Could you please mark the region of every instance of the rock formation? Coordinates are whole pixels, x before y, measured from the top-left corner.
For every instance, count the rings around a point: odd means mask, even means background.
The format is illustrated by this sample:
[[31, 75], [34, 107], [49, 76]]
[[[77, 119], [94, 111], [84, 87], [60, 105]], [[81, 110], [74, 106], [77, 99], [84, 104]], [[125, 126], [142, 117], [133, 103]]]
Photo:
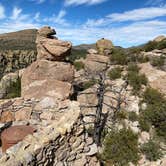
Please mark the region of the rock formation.
[[97, 49], [98, 49], [99, 54], [108, 55], [112, 52], [113, 46], [113, 45], [112, 41], [102, 38], [103, 39], [98, 40], [96, 44]]
[[49, 27], [42, 27], [38, 32], [36, 43], [37, 43], [37, 49], [38, 53], [37, 57], [37, 61], [35, 62], [26, 69], [22, 76], [22, 96], [26, 98], [32, 98], [43, 99], [47, 97], [54, 100], [60, 99], [63, 100], [69, 98], [72, 92], [72, 87], [71, 82], [73, 81], [74, 73], [74, 69], [72, 65], [68, 63], [64, 62], [62, 62], [65, 58], [66, 56], [70, 55], [71, 46], [70, 42], [61, 41], [54, 37], [52, 35], [56, 34], [55, 30], [54, 30]]
[[55, 61], [63, 61], [67, 55], [68, 56], [70, 54], [71, 48], [72, 46], [70, 42], [67, 42], [59, 40], [52, 35], [54, 35], [56, 34], [55, 30], [54, 30], [49, 27], [42, 27], [38, 32], [36, 43], [37, 45], [37, 51], [38, 53], [37, 58], [39, 59], [43, 59]]
[[161, 36], [157, 36], [153, 41], [160, 42], [165, 39], [166, 39], [166, 37], [163, 35], [159, 35]]

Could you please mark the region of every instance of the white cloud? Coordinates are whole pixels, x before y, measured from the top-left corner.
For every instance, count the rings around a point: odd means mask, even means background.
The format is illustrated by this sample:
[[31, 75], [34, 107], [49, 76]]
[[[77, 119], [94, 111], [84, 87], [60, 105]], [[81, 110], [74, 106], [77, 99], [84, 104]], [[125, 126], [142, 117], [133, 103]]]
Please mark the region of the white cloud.
[[15, 7], [14, 6], [13, 12], [11, 18], [11, 19], [15, 20], [18, 19], [18, 18], [22, 11], [22, 9]]
[[150, 6], [164, 6], [166, 3], [166, 1], [164, 0], [148, 0], [145, 5]]
[[150, 7], [148, 8], [142, 8], [129, 11], [122, 13], [117, 13], [111, 14], [107, 16], [109, 18], [113, 21], [138, 21], [143, 20], [150, 19], [162, 16], [166, 16], [166, 7]]
[[99, 4], [104, 2], [108, 0], [65, 0], [65, 4], [66, 6], [75, 5], [75, 6], [84, 4], [91, 5]]
[[0, 19], [6, 18], [5, 17], [5, 9], [0, 3]]
[[60, 25], [65, 26], [69, 25], [69, 24], [64, 17], [65, 17], [67, 13], [66, 12], [65, 10], [60, 10], [58, 14], [58, 15], [53, 14], [52, 16], [44, 19], [44, 22], [50, 23], [50, 22]]
[[41, 4], [45, 2], [47, 0], [31, 0], [29, 1], [33, 1], [37, 3], [37, 4]]

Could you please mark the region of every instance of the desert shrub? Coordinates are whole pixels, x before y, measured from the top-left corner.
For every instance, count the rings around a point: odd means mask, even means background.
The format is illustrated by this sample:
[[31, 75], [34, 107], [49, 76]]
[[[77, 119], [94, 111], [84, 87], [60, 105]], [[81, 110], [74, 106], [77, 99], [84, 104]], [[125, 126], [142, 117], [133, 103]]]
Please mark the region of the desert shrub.
[[146, 44], [145, 44], [143, 48], [146, 52], [151, 51], [155, 49], [156, 49], [157, 45], [158, 42], [154, 41], [150, 41]]
[[145, 75], [144, 74], [140, 74], [136, 72], [133, 71], [129, 71], [127, 75], [127, 79], [130, 85], [130, 87], [131, 85], [133, 89], [133, 93], [136, 94], [139, 92], [142, 86], [143, 85], [147, 85], [147, 79]]
[[152, 141], [154, 140], [149, 140], [148, 142], [143, 144], [141, 147], [141, 152], [147, 157], [145, 158], [151, 161], [156, 161], [162, 157], [162, 152], [160, 148], [160, 145], [156, 142]]
[[165, 39], [161, 41], [157, 44], [157, 49], [161, 50], [162, 49], [166, 48], [166, 39]]
[[145, 131], [149, 132], [151, 125], [148, 120], [145, 120], [147, 119], [143, 116], [139, 116], [139, 128], [143, 131]]
[[154, 126], [156, 133], [158, 136], [164, 138], [166, 141], [166, 125], [165, 121], [166, 117], [166, 100], [162, 95], [161, 93], [156, 90], [152, 89], [153, 88], [149, 88], [144, 92], [143, 101], [147, 103], [147, 107], [146, 109], [141, 111], [140, 113], [140, 117], [144, 123], [150, 124]]
[[116, 112], [115, 117], [118, 121], [119, 120], [127, 119], [127, 115], [126, 111], [122, 110], [121, 110], [117, 112]]
[[143, 95], [143, 102], [146, 102], [148, 104], [153, 104], [162, 102], [164, 99], [163, 95], [157, 90], [152, 88], [147, 88]]
[[81, 50], [72, 49], [71, 54], [71, 55], [67, 57], [67, 60], [73, 63], [74, 63], [75, 60], [82, 58], [86, 58], [87, 51], [83, 49]]
[[132, 63], [131, 62], [128, 66], [127, 70], [130, 71], [138, 73], [140, 69], [136, 64]]
[[21, 80], [19, 77], [18, 80], [15, 82], [11, 82], [10, 86], [7, 90], [7, 93], [5, 99], [15, 98], [16, 97], [20, 97], [21, 95]]
[[150, 62], [152, 66], [159, 67], [159, 68], [163, 66], [165, 62], [165, 57], [161, 56], [160, 57], [156, 57], [152, 58], [151, 62]]
[[91, 87], [97, 83], [98, 82], [94, 79], [91, 79], [91, 80], [84, 82], [83, 86], [83, 90], [85, 90]]
[[138, 136], [131, 131], [130, 129], [125, 129], [125, 128], [118, 131], [113, 131], [108, 134], [105, 139], [104, 144], [104, 150], [102, 155], [102, 159], [107, 163], [111, 163], [115, 165], [116, 166], [123, 166], [128, 165], [129, 162], [136, 164], [139, 158], [138, 149]]
[[133, 122], [138, 120], [138, 115], [134, 112], [129, 112], [128, 115], [128, 119]]
[[111, 62], [115, 63], [113, 64], [126, 65], [127, 63], [127, 56], [123, 50], [122, 49], [114, 48], [110, 58]]
[[121, 78], [121, 76], [122, 68], [118, 67], [114, 68], [108, 73], [108, 75], [111, 80], [115, 80], [116, 79]]
[[74, 64], [75, 69], [78, 71], [82, 69], [84, 69], [84, 63], [80, 61], [75, 61]]

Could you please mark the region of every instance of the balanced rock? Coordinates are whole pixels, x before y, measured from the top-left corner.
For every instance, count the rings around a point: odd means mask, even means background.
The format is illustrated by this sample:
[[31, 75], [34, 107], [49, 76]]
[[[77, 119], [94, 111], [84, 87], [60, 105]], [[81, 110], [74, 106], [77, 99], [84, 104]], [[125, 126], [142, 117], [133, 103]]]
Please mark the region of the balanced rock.
[[64, 41], [59, 40], [53, 36], [52, 35], [56, 34], [55, 30], [54, 30], [49, 27], [42, 27], [38, 32], [36, 43], [37, 43], [37, 53], [38, 51], [37, 59], [45, 59], [53, 61], [63, 61], [67, 55], [68, 56], [70, 54], [72, 45], [70, 42]]
[[113, 47], [114, 47], [112, 42], [113, 41], [109, 40], [103, 38], [99, 40], [98, 40], [96, 44], [96, 46], [98, 50], [99, 54], [107, 55], [111, 54]]

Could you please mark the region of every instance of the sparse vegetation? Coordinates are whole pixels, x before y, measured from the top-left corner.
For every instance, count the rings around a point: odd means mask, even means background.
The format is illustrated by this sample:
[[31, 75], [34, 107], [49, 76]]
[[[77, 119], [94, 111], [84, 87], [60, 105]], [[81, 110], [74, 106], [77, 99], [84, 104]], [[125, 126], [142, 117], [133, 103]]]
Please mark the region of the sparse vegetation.
[[147, 157], [145, 158], [151, 161], [156, 161], [162, 157], [162, 152], [160, 148], [160, 145], [156, 142], [152, 141], [154, 140], [149, 140], [148, 142], [143, 144], [141, 147], [141, 152]]
[[111, 80], [115, 80], [116, 79], [121, 78], [121, 76], [122, 68], [120, 67], [115, 67], [117, 68], [113, 68], [108, 74], [108, 75]]
[[82, 69], [84, 69], [84, 63], [80, 61], [75, 61], [74, 64], [75, 69], [78, 71]]
[[133, 89], [133, 93], [136, 94], [139, 92], [142, 86], [143, 85], [147, 85], [147, 79], [145, 75], [146, 74], [140, 74], [136, 72], [130, 71], [129, 71], [127, 75], [127, 79], [130, 85], [130, 87], [131, 85]]
[[122, 110], [118, 111], [115, 115], [115, 117], [118, 121], [119, 120], [127, 119], [127, 115], [126, 111]]
[[153, 88], [148, 88], [145, 92], [143, 97], [143, 101], [147, 103], [147, 107], [146, 109], [141, 111], [140, 113], [140, 117], [141, 121], [140, 125], [142, 125], [141, 128], [142, 130], [146, 130], [147, 132], [147, 124], [151, 126], [152, 125], [153, 125], [156, 132], [157, 136], [164, 138], [166, 141], [166, 125], [165, 121], [166, 117], [166, 100], [161, 93], [156, 90], [152, 89]]
[[79, 49], [81, 50], [72, 49], [71, 54], [71, 55], [67, 57], [67, 60], [73, 63], [74, 63], [74, 61], [79, 59], [82, 58], [86, 58], [87, 50], [81, 49], [83, 50]]
[[131, 62], [128, 66], [127, 70], [131, 72], [135, 72], [138, 73], [140, 69], [139, 68], [136, 64], [132, 63]]
[[88, 81], [83, 84], [83, 90], [85, 90], [91, 87], [96, 84], [96, 80], [94, 79], [92, 79]]
[[166, 40], [163, 40], [159, 42], [154, 41], [150, 41], [146, 44], [143, 46], [143, 50], [147, 52], [150, 51], [154, 50], [155, 49], [159, 49], [160, 50], [166, 48]]
[[111, 55], [110, 59], [113, 64], [124, 65], [128, 64], [127, 63], [127, 55], [126, 54], [122, 49], [114, 48]]
[[151, 63], [151, 65], [156, 67], [160, 68], [164, 65], [165, 61], [165, 57], [163, 56], [159, 56], [161, 57], [156, 57], [152, 58]]
[[128, 119], [133, 122], [138, 120], [138, 115], [134, 112], [129, 112], [128, 115]]
[[105, 139], [104, 144], [104, 150], [102, 156], [102, 157], [105, 162], [106, 163], [112, 165], [110, 164], [117, 166], [127, 166], [129, 162], [133, 162], [131, 163], [136, 164], [139, 159], [138, 139], [138, 136], [129, 129], [125, 129], [125, 128], [118, 131], [113, 131], [108, 134]]
[[7, 91], [7, 95], [6, 95], [5, 99], [15, 98], [16, 97], [20, 97], [21, 95], [21, 80], [19, 77], [18, 80], [16, 82], [12, 82], [10, 85], [10, 86]]

